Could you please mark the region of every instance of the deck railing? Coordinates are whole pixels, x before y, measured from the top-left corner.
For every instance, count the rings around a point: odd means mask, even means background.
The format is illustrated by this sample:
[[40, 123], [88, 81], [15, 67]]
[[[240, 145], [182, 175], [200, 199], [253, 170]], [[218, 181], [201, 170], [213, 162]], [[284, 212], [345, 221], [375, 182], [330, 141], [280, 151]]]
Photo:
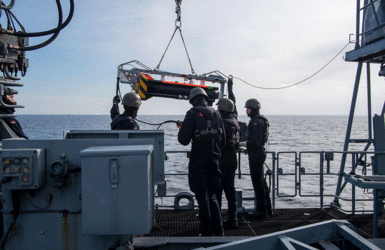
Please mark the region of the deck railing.
[[[372, 204], [368, 204], [364, 206], [357, 207], [357, 202], [364, 203], [368, 202], [373, 203], [373, 196], [369, 194], [370, 198], [366, 197], [362, 197], [362, 192], [356, 192], [355, 186], [344, 181], [343, 186], [351, 185], [350, 191], [345, 187], [346, 191], [337, 197], [341, 202], [341, 207], [331, 203], [336, 197], [335, 193], [334, 195], [337, 178], [344, 173], [338, 173], [339, 169], [339, 163], [338, 158], [347, 153], [346, 171], [350, 171], [349, 174], [356, 176], [358, 171], [361, 171], [360, 175], [365, 175], [372, 170], [372, 157], [377, 152], [359, 151], [302, 151], [300, 152], [288, 151], [283, 152], [267, 152], [267, 159], [265, 163], [271, 172], [265, 177], [271, 180], [271, 194], [272, 204], [275, 209], [277, 201], [294, 198], [299, 200], [312, 199], [311, 206], [320, 208], [329, 207], [337, 207], [343, 211], [348, 213], [365, 212], [373, 212]], [[242, 169], [248, 168], [247, 155], [238, 151], [238, 160], [239, 166], [235, 177], [241, 179], [250, 175], [249, 171], [243, 172]], [[166, 157], [173, 154], [185, 154], [189, 157], [190, 152], [186, 151], [166, 151]], [[187, 176], [187, 171], [184, 173], [167, 173], [167, 166], [166, 168], [166, 176]], [[244, 196], [241, 201], [254, 201], [254, 207], [256, 204], [255, 197], [250, 197]], [[157, 207], [175, 207], [171, 204], [166, 205], [157, 205]], [[247, 212], [255, 208], [253, 207], [243, 209]], [[168, 195], [162, 197], [175, 197], [175, 195]], [[314, 202], [314, 198], [318, 198], [320, 202]], [[252, 185], [250, 180], [250, 189], [252, 189]], [[187, 186], [184, 191], [189, 191]], [[330, 202], [326, 200], [328, 197]]]

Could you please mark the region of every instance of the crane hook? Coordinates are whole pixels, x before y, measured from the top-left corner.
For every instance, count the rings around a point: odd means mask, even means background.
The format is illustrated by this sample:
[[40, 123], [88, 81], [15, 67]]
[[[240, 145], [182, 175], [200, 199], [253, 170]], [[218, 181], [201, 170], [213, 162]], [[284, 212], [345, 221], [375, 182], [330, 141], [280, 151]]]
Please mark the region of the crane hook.
[[181, 6], [180, 8], [182, 0], [175, 0], [177, 7], [176, 6], [176, 11], [175, 11], [177, 15], [177, 17], [175, 23], [176, 27], [179, 28], [181, 27]]

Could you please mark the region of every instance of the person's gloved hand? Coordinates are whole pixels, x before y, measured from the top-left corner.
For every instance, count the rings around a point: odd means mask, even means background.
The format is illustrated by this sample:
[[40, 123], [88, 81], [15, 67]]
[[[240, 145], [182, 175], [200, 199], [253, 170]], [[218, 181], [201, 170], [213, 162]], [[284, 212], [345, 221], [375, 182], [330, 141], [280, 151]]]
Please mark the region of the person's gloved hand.
[[177, 127], [180, 129], [182, 125], [182, 121], [178, 120], [176, 123]]
[[239, 142], [239, 147], [245, 147], [246, 149], [247, 145], [247, 142], [245, 141], [243, 142]]
[[116, 102], [116, 104], [120, 103], [120, 98], [117, 94], [113, 99], [113, 103], [115, 104]]
[[233, 77], [234, 76], [230, 75], [227, 84], [228, 82], [228, 86], [231, 87], [233, 86]]

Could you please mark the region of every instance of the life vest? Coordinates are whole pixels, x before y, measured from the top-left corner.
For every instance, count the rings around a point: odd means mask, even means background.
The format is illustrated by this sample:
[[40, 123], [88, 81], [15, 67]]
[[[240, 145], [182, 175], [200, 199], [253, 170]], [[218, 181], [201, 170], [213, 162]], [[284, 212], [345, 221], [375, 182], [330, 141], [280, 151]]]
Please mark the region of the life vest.
[[196, 111], [196, 130], [194, 131], [194, 135], [193, 142], [216, 142], [222, 139], [221, 136], [222, 130], [219, 126], [219, 115], [214, 109], [206, 107], [194, 107], [193, 110]]
[[[129, 116], [124, 116], [120, 115], [116, 117], [115, 117], [111, 123], [111, 129], [114, 130], [132, 129], [136, 130], [138, 127], [133, 118]], [[129, 120], [133, 125], [133, 127], [129, 128], [123, 127], [122, 124], [125, 120], [126, 121]]]
[[[227, 118], [223, 119], [224, 123], [227, 123], [227, 127], [225, 124], [226, 134], [226, 146], [227, 146], [231, 149], [236, 149], [238, 146], [240, 139], [240, 127], [236, 119], [234, 118]], [[227, 130], [228, 128], [230, 131], [229, 133]]]

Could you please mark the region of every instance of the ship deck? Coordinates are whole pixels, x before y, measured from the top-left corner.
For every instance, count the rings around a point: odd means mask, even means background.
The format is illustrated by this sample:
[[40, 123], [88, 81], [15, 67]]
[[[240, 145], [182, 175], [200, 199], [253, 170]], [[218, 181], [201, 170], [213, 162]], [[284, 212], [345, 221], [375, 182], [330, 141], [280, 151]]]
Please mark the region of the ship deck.
[[[258, 236], [303, 226], [334, 219], [341, 220], [345, 220], [349, 222], [357, 229], [357, 233], [366, 238], [373, 238], [373, 214], [347, 214], [335, 209], [329, 208], [324, 209], [314, 208], [304, 208], [302, 209], [275, 209], [273, 216], [267, 218], [261, 219], [249, 217], [247, 214], [238, 214], [239, 229], [233, 229], [225, 230], [225, 236]], [[155, 211], [156, 224], [149, 235], [142, 235], [145, 237], [178, 237], [199, 236], [199, 219], [196, 211], [183, 211], [159, 209]], [[378, 238], [385, 238], [385, 214], [378, 218]], [[227, 210], [222, 210], [223, 219], [226, 219]]]
[[[239, 228], [233, 229], [225, 230], [225, 237], [199, 237], [199, 218], [196, 211], [188, 211], [160, 209], [155, 210], [155, 225], [149, 234], [145, 235], [134, 235], [134, 245], [135, 249], [176, 249], [181, 250], [194, 249], [203, 246], [211, 246], [246, 239], [252, 237], [264, 235], [305, 226], [317, 223], [333, 220], [344, 220], [349, 222], [355, 227], [358, 234], [365, 238], [378, 247], [385, 250], [385, 214], [378, 218], [378, 238], [373, 239], [373, 214], [365, 214], [361, 213], [351, 214], [347, 214], [336, 209], [328, 208], [323, 209], [317, 208], [304, 208], [300, 209], [278, 209], [274, 210], [274, 215], [268, 218], [261, 219], [250, 217], [245, 213], [238, 214]], [[227, 210], [222, 210], [222, 218], [226, 219]], [[164, 248], [167, 245], [171, 247]]]

